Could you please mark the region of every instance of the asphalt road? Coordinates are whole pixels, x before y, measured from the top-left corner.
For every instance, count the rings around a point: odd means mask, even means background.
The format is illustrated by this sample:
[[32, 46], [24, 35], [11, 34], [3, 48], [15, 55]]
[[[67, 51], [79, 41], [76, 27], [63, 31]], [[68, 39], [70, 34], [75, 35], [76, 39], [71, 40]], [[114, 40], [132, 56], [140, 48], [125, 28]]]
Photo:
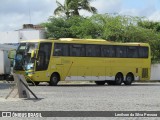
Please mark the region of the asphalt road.
[[30, 89], [36, 94], [39, 99], [40, 100], [35, 100], [33, 96], [31, 94], [31, 99], [27, 100], [17, 98], [13, 98], [16, 93], [16, 89], [13, 93], [8, 99], [4, 99], [7, 95], [11, 89], [11, 85], [9, 84], [4, 83], [0, 83], [0, 111], [160, 111], [160, 83], [158, 82], [156, 83], [135, 83], [134, 82], [132, 86], [107, 86], [109, 85], [102, 86], [98, 86], [94, 84], [87, 84], [89, 83], [83, 84], [69, 84], [61, 83], [57, 86], [48, 86], [48, 84], [42, 84], [39, 86], [30, 86]]

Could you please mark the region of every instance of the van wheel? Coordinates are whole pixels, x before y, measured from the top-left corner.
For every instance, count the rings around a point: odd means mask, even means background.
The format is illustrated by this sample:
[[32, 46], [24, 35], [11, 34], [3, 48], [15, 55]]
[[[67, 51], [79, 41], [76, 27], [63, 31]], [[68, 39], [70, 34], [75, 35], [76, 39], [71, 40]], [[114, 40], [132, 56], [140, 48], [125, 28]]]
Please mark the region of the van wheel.
[[121, 85], [123, 81], [123, 75], [119, 73], [118, 73], [115, 78], [115, 85]]
[[96, 85], [104, 85], [105, 83], [105, 81], [95, 81]]
[[126, 80], [124, 82], [125, 85], [131, 85], [134, 80], [134, 76], [133, 75], [129, 73], [128, 75], [127, 73]]
[[48, 83], [52, 86], [57, 86], [58, 83], [60, 79], [59, 75], [55, 74], [53, 74], [50, 79], [50, 83]]

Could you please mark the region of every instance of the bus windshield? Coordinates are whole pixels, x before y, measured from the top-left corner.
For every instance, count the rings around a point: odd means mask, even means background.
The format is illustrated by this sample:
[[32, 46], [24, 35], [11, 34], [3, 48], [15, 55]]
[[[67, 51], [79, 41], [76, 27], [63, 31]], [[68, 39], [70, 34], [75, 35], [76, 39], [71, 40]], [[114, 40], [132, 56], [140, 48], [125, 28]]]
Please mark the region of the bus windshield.
[[38, 43], [21, 43], [18, 48], [17, 51], [15, 58], [14, 66], [14, 70], [32, 70], [34, 67], [35, 59], [31, 59], [31, 53], [32, 51], [37, 49], [38, 45]]

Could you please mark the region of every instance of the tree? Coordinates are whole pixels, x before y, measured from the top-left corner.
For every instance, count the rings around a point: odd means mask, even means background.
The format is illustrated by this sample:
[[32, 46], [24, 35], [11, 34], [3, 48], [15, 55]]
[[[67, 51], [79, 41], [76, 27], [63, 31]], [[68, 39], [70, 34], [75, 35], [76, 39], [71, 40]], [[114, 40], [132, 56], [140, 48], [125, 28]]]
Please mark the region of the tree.
[[75, 15], [79, 16], [79, 11], [81, 10], [85, 10], [94, 14], [97, 13], [97, 9], [96, 8], [91, 6], [90, 3], [91, 0], [72, 0], [76, 2], [74, 2], [73, 11], [73, 15]]
[[80, 16], [79, 11], [81, 10], [85, 10], [92, 13], [97, 13], [97, 9], [94, 7], [90, 6], [90, 1], [92, 0], [65, 0], [65, 1], [63, 6], [60, 2], [56, 1], [56, 2], [58, 6], [55, 10], [54, 13], [56, 15], [65, 14], [67, 18], [71, 17], [72, 16]]
[[141, 27], [148, 29], [152, 29], [158, 32], [160, 32], [160, 22], [146, 21], [147, 20], [138, 22], [138, 25]]
[[81, 17], [77, 16], [75, 16], [71, 17], [72, 18], [66, 20], [66, 22], [68, 22], [71, 26], [69, 29], [73, 36], [75, 36], [77, 38], [87, 38], [85, 39], [89, 38], [87, 39], [92, 38], [98, 38], [102, 35], [100, 35], [102, 32], [98, 25], [94, 23], [91, 19], [87, 17], [87, 18], [80, 16]]
[[89, 18], [85, 18], [80, 16], [73, 16], [68, 19], [64, 17], [60, 18], [61, 17], [55, 18], [57, 17], [50, 17], [47, 23], [40, 24], [47, 28], [47, 38], [57, 38], [55, 39], [62, 38], [100, 38], [102, 31], [103, 33], [102, 29]]
[[[160, 62], [160, 34], [156, 28], [159, 28], [157, 27], [144, 27], [138, 23], [143, 22], [143, 19], [138, 17], [127, 16], [104, 14], [102, 15], [96, 14], [90, 17], [74, 16], [72, 16], [68, 19], [65, 17], [51, 17], [47, 22], [43, 24], [47, 29], [47, 37], [50, 38], [83, 38], [88, 39], [92, 38], [97, 39], [101, 38], [106, 40], [118, 42], [138, 42], [149, 43], [151, 47], [152, 58], [152, 62]], [[157, 23], [156, 26], [160, 26]]]
[[58, 7], [54, 10], [54, 14], [57, 15], [61, 15], [59, 14], [64, 13], [65, 14], [67, 18], [69, 18], [71, 14], [71, 9], [72, 3], [71, 5], [72, 1], [71, 3], [72, 0], [65, 0], [65, 1], [64, 5], [63, 5], [59, 2], [56, 0], [57, 5]]
[[71, 27], [71, 24], [69, 24], [66, 18], [62, 18], [58, 17], [59, 18], [54, 17], [50, 17], [48, 21], [48, 22], [42, 24], [43, 26], [47, 28], [47, 38], [57, 38], [55, 39], [62, 38], [71, 38], [76, 36], [73, 36], [69, 28]]

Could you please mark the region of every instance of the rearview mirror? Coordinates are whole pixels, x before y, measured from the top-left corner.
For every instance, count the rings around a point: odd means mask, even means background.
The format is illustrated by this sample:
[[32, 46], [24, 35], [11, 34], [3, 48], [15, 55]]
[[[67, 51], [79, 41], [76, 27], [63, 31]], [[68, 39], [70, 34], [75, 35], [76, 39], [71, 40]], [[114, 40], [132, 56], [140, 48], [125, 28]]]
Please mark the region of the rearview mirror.
[[31, 58], [36, 58], [36, 56], [37, 50], [33, 50], [32, 52], [31, 50]]

